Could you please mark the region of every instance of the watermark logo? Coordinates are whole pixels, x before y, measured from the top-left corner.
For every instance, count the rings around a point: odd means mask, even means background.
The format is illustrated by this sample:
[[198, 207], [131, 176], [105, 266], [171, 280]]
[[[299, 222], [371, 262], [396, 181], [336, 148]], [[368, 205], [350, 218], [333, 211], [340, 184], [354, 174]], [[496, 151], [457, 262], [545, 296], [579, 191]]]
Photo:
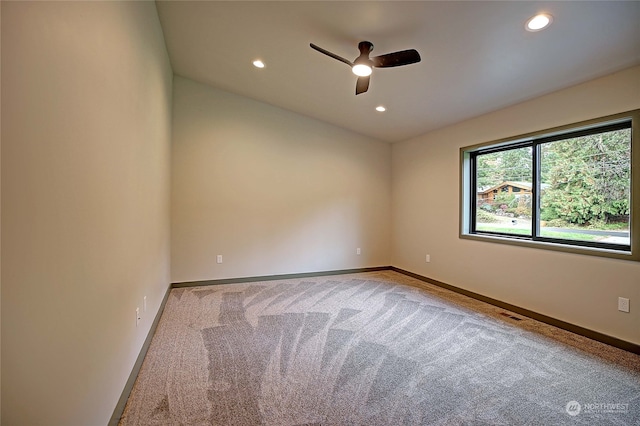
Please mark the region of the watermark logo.
[[566, 412], [571, 416], [576, 416], [580, 414], [625, 414], [629, 413], [629, 403], [585, 403], [581, 404], [576, 401], [569, 401], [565, 407]]
[[583, 406], [583, 413], [611, 414], [627, 414], [629, 411], [629, 403], [585, 403]]
[[566, 405], [565, 409], [567, 413], [571, 416], [576, 416], [580, 413], [582, 408], [579, 402], [575, 401], [569, 401]]

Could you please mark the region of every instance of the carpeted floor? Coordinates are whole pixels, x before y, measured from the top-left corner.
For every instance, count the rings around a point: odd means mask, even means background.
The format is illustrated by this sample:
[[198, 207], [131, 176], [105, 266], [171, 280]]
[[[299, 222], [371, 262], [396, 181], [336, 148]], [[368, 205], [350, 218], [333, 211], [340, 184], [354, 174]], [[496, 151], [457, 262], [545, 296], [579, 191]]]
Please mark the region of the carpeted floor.
[[514, 314], [521, 322], [501, 315], [504, 310], [390, 271], [335, 276], [173, 289], [122, 417], [120, 425], [551, 425], [640, 425], [640, 356], [635, 355]]

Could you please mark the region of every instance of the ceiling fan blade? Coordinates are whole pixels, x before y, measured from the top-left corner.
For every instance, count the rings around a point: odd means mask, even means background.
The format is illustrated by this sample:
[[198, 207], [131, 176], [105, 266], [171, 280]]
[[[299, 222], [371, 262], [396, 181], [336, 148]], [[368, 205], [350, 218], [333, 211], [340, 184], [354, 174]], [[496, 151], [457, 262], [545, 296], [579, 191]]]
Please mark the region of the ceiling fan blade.
[[358, 77], [356, 87], [356, 95], [366, 92], [368, 89], [370, 80], [370, 76], [365, 76], [367, 77]]
[[378, 56], [371, 59], [375, 67], [393, 67], [406, 65], [414, 63], [420, 62], [421, 59], [419, 53], [414, 49], [408, 49], [410, 50], [405, 50], [387, 54]]
[[333, 53], [326, 50], [312, 43], [310, 43], [310, 47], [326, 55], [345, 63], [350, 66], [354, 66], [352, 62]]

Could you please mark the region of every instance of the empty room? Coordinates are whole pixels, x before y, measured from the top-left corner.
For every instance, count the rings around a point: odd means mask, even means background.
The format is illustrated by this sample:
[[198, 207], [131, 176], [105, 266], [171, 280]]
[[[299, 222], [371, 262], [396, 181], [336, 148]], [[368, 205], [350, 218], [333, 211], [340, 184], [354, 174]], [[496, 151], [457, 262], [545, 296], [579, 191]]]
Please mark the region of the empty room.
[[1, 190], [1, 366], [0, 423], [12, 425], [633, 425], [640, 424], [640, 27], [640, 1], [503, 2], [481, 1], [4, 1], [0, 2]]

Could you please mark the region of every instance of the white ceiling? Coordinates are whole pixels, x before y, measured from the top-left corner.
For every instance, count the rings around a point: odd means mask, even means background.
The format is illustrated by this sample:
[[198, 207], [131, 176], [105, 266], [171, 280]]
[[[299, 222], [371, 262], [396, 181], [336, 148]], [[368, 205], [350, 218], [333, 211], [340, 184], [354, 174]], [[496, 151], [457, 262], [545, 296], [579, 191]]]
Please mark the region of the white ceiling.
[[[397, 1], [359, 2], [330, 1], [324, 2], [158, 1], [157, 5], [174, 73], [200, 82], [302, 114], [388, 142], [405, 140], [432, 130], [635, 65], [640, 64], [640, 1], [492, 2], [403, 2]], [[371, 41], [375, 47], [372, 56], [413, 48], [421, 54], [421, 63], [395, 68], [374, 70], [368, 92], [355, 96], [355, 77], [347, 65], [311, 49], [310, 42], [351, 60], [358, 56], [357, 43], [364, 40]], [[539, 12], [548, 12], [555, 18], [549, 29], [534, 33], [524, 31], [525, 20]], [[257, 57], [268, 65], [261, 70], [251, 66]], [[376, 112], [374, 108], [381, 104], [387, 107], [386, 113]]]

